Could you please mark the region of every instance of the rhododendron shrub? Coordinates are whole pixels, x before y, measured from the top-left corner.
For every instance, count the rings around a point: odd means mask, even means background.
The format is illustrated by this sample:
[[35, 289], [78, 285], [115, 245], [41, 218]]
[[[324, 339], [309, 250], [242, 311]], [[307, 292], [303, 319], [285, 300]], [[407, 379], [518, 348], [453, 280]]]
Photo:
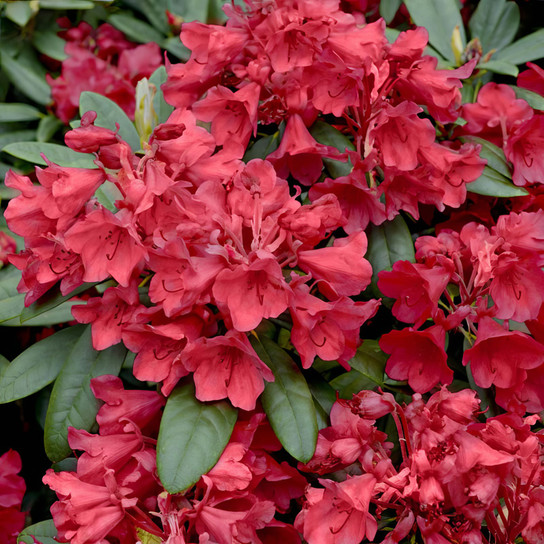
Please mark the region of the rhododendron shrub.
[[[56, 495], [46, 528], [59, 542], [209, 544], [260, 543], [356, 544], [368, 541], [486, 544], [543, 541], [542, 412], [544, 408], [544, 217], [541, 204], [543, 122], [539, 67], [531, 62], [516, 86], [492, 82], [488, 70], [514, 71], [508, 62], [520, 62], [519, 44], [498, 43], [480, 27], [488, 2], [481, 2], [467, 23], [473, 39], [467, 44], [458, 4], [452, 0], [447, 41], [415, 3], [407, 0], [397, 16], [404, 30], [386, 30], [393, 3], [298, 0], [249, 0], [225, 5], [226, 24], [182, 23], [180, 40], [191, 53], [186, 63], [161, 62], [156, 44], [133, 45], [106, 24], [95, 30], [84, 24], [65, 30], [68, 57], [57, 80], [50, 79], [58, 115], [65, 123], [79, 110], [82, 118], [66, 130], [64, 156], [45, 153], [34, 173], [10, 171], [4, 184], [15, 193], [3, 214], [11, 231], [25, 242], [22, 251], [9, 255], [5, 273], [13, 299], [0, 316], [8, 324], [54, 325], [55, 332], [21, 353], [0, 373], [0, 401], [7, 404], [51, 386], [44, 426], [45, 453], [54, 464], [42, 480]], [[32, 525], [24, 533], [39, 540], [43, 526]], [[512, 1], [500, 8], [517, 13]]]

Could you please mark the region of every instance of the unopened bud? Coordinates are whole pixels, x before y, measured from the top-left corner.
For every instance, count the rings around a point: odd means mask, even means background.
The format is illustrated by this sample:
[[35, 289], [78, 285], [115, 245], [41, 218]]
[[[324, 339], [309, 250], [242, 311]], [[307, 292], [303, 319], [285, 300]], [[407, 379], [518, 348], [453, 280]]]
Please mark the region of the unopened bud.
[[153, 105], [153, 99], [156, 92], [156, 88], [146, 77], [137, 82], [136, 91], [135, 126], [140, 138], [141, 148], [148, 141], [154, 129], [158, 122], [158, 118]]

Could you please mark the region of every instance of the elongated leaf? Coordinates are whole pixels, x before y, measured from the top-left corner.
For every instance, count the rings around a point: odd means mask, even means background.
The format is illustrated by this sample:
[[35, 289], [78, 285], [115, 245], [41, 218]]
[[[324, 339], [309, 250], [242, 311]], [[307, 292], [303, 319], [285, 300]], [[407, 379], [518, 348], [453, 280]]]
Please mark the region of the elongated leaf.
[[51, 58], [60, 61], [65, 60], [68, 56], [64, 50], [66, 43], [66, 41], [61, 38], [53, 31], [36, 31], [32, 38], [33, 44], [37, 50]]
[[155, 28], [163, 34], [167, 34], [170, 31], [166, 14], [167, 6], [167, 0], [141, 0], [139, 3], [139, 7], [142, 12]]
[[33, 9], [31, 2], [27, 1], [13, 1], [6, 4], [5, 6], [3, 15], [21, 27], [25, 26], [37, 10]]
[[520, 39], [503, 49], [499, 51], [493, 56], [493, 60], [501, 60], [512, 64], [519, 65], [529, 61], [537, 60], [544, 57], [544, 28], [539, 30]]
[[380, 14], [384, 19], [388, 25], [393, 19], [398, 10], [402, 4], [402, 0], [381, 0], [379, 7]]
[[429, 34], [429, 42], [444, 58], [451, 61], [456, 61], [455, 56], [451, 46], [453, 30], [458, 25], [463, 49], [466, 44], [466, 40], [463, 23], [458, 4], [456, 0], [404, 0], [412, 19], [418, 26], [422, 26], [426, 28]]
[[22, 62], [3, 52], [2, 53], [1, 60], [2, 68], [6, 75], [14, 86], [20, 91], [35, 102], [39, 104], [45, 105], [49, 103], [51, 99], [51, 95], [50, 88], [42, 74], [38, 73]]
[[[57, 535], [57, 530], [55, 526], [54, 521], [51, 519], [39, 522], [23, 529], [17, 538], [17, 543], [34, 544], [36, 541], [42, 544], [59, 544], [55, 538]], [[31, 537], [35, 537], [35, 540]]]
[[15, 143], [23, 141], [28, 141], [36, 138], [36, 130], [16, 130], [14, 131], [0, 133], [0, 149], [12, 143]]
[[411, 262], [415, 262], [415, 258], [414, 245], [408, 228], [403, 218], [400, 215], [391, 221], [386, 222], [379, 226], [373, 226], [368, 236], [368, 248], [365, 257], [372, 265], [373, 274], [372, 281], [374, 287], [376, 284], [378, 273], [383, 270], [391, 270], [394, 263], [398, 260], [407, 260]]
[[95, 285], [97, 283], [85, 283], [66, 295], [62, 295], [59, 291], [52, 289], [31, 305], [23, 309], [20, 316], [20, 323], [24, 323], [57, 307], [72, 298], [84, 292]]
[[85, 10], [94, 8], [94, 3], [89, 0], [39, 0], [40, 8], [45, 9], [59, 10], [72, 9], [80, 9]]
[[336, 395], [335, 391], [323, 377], [318, 372], [310, 370], [306, 375], [307, 383], [313, 398], [316, 411], [317, 421], [319, 430], [329, 426], [329, 415], [333, 405], [336, 400]]
[[264, 159], [278, 148], [279, 144], [279, 131], [273, 134], [263, 137], [257, 140], [246, 152], [243, 158], [244, 161], [247, 162], [253, 159], [258, 158]]
[[79, 153], [65, 146], [50, 143], [38, 142], [19, 142], [6, 145], [2, 151], [16, 157], [38, 165], [47, 165], [47, 162], [41, 157], [42, 152], [48, 160], [61, 166], [84, 168], [97, 168], [93, 161], [96, 158], [90, 154]]
[[52, 382], [56, 378], [65, 362], [70, 357], [77, 342], [81, 336], [83, 327], [77, 326], [64, 329], [32, 345], [12, 361], [8, 368], [4, 371], [0, 378], [0, 403], [6, 403], [26, 397], [38, 391]]
[[8, 103], [4, 104], [0, 104], [0, 122], [29, 121], [36, 120], [44, 115], [36, 108], [27, 104], [17, 103]]
[[164, 123], [168, 118], [174, 109], [175, 108], [166, 102], [161, 87], [161, 85], [166, 82], [167, 76], [166, 70], [164, 66], [160, 66], [150, 77], [149, 80], [156, 88], [156, 93], [153, 100], [153, 105], [158, 118], [158, 124]]
[[530, 90], [519, 87], [512, 85], [510, 85], [515, 92], [517, 98], [525, 100], [532, 108], [537, 110], [544, 111], [544, 97]]
[[289, 355], [274, 342], [265, 337], [259, 339], [251, 338], [252, 345], [261, 359], [272, 371], [275, 378], [275, 382], [267, 382], [261, 398], [262, 404], [276, 435], [286, 450], [295, 458], [304, 463], [309, 461], [313, 456], [317, 439], [317, 425], [316, 412], [310, 391], [304, 377]]
[[191, 52], [180, 40], [179, 36], [175, 36], [165, 40], [162, 44], [162, 47], [170, 53], [179, 59], [183, 61], [187, 61], [191, 56]]
[[502, 149], [484, 139], [474, 136], [467, 136], [460, 138], [462, 140], [460, 141], [473, 143], [481, 145], [480, 156], [487, 161], [487, 166], [492, 169], [501, 174], [507, 178], [511, 179], [511, 173], [506, 158]]
[[120, 371], [127, 351], [125, 347], [119, 344], [102, 351], [93, 350], [91, 338], [91, 325], [79, 328], [79, 337], [66, 354], [64, 364], [58, 376], [52, 391], [46, 418], [44, 433], [44, 442], [46, 454], [52, 462], [57, 462], [70, 455], [71, 449], [68, 444], [67, 435], [69, 426], [90, 431], [95, 422], [96, 414], [101, 404], [94, 396], [90, 389], [90, 380], [95, 377], [107, 374], [117, 375]]
[[95, 111], [97, 115], [94, 125], [110, 129], [116, 131], [116, 123], [119, 124], [119, 134], [130, 146], [134, 150], [140, 149], [140, 138], [133, 124], [121, 108], [114, 102], [102, 95], [92, 92], [86, 91], [81, 94], [79, 108], [81, 116], [88, 111]]
[[182, 17], [184, 21], [190, 22], [191, 21], [206, 21], [209, 10], [209, 4], [210, 0], [201, 0], [197, 2], [180, 2], [176, 0], [168, 0], [167, 5], [170, 12]]
[[508, 198], [509, 197], [525, 196], [529, 193], [523, 188], [514, 185], [511, 180], [492, 169], [486, 166], [483, 171], [482, 175], [475, 181], [467, 184], [467, 191], [483, 195]]
[[487, 62], [478, 64], [475, 69], [482, 70], [487, 70], [495, 73], [517, 77], [519, 73], [519, 71], [516, 65], [505, 61], [493, 59]]
[[482, 46], [484, 52], [488, 52], [493, 49], [499, 50], [512, 42], [515, 37], [519, 27], [520, 21], [520, 12], [516, 3], [511, 1], [499, 0], [480, 0], [476, 9], [469, 22], [469, 26], [472, 38], [478, 38]]
[[109, 15], [108, 22], [128, 36], [131, 39], [139, 43], [145, 43], [152, 42], [161, 43], [165, 37], [154, 28], [148, 24], [126, 13], [121, 13]]
[[[85, 303], [81, 301], [67, 301], [60, 305], [39, 315], [29, 319], [24, 324], [24, 326], [41, 327], [47, 327], [58, 324], [65, 323], [73, 320], [71, 309], [74, 305], [80, 305]], [[21, 327], [20, 315], [2, 323], [2, 326], [15, 327]]]
[[237, 417], [237, 411], [227, 402], [202, 403], [195, 398], [194, 387], [191, 383], [177, 387], [169, 396], [161, 422], [157, 446], [157, 465], [159, 477], [166, 490], [171, 493], [181, 492], [194, 484], [215, 465], [229, 440]]
[[63, 125], [62, 121], [53, 115], [49, 115], [42, 118], [39, 123], [36, 136], [39, 142], [48, 142], [51, 138]]
[[17, 287], [21, 278], [21, 272], [13, 267], [11, 268], [4, 270], [0, 276], [0, 323], [1, 323], [18, 316], [21, 312], [24, 306], [24, 294], [18, 294]]
[[[327, 123], [320, 121], [316, 121], [310, 129], [311, 135], [320, 143], [331, 146], [343, 153], [347, 150], [351, 150], [355, 149], [353, 143], [342, 133]], [[334, 178], [348, 175], [352, 169], [352, 164], [348, 161], [344, 162], [325, 158], [323, 161], [330, 175]]]

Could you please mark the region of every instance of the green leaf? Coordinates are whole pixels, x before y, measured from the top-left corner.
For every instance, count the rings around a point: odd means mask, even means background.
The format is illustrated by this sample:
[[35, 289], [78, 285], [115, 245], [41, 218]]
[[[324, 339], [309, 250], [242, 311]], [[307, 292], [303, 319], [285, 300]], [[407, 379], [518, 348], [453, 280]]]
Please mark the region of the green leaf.
[[187, 22], [194, 21], [199, 21], [206, 22], [209, 10], [209, 0], [201, 0], [197, 2], [180, 2], [177, 0], [168, 0], [167, 5], [170, 12], [180, 16]]
[[69, 9], [80, 10], [78, 9], [85, 10], [92, 9], [95, 7], [93, 2], [88, 0], [39, 0], [39, 4], [41, 9], [61, 10]]
[[167, 74], [164, 66], [159, 66], [150, 77], [149, 80], [156, 88], [156, 93], [153, 100], [153, 105], [158, 118], [158, 124], [165, 123], [174, 109], [175, 108], [166, 102], [161, 87], [161, 85], [165, 83], [167, 79]]
[[140, 9], [155, 28], [163, 34], [167, 34], [170, 30], [166, 14], [167, 3], [166, 0], [140, 0], [139, 5]]
[[1, 149], [9, 144], [24, 141], [35, 139], [36, 135], [36, 130], [17, 130], [13, 131], [7, 132], [0, 134], [0, 149]]
[[[24, 326], [42, 327], [47, 327], [62, 323], [66, 323], [73, 320], [71, 309], [74, 305], [83, 304], [83, 301], [68, 301], [35, 317], [28, 319], [24, 324]], [[20, 315], [2, 323], [2, 326], [15, 327], [21, 327]]]
[[38, 142], [48, 142], [51, 138], [63, 125], [62, 121], [53, 115], [49, 115], [42, 118], [38, 126], [37, 133], [37, 138]]
[[314, 454], [318, 431], [315, 406], [309, 388], [303, 375], [289, 355], [274, 342], [265, 337], [259, 339], [251, 338], [251, 342], [255, 350], [261, 359], [273, 372], [276, 381], [266, 383], [261, 399], [264, 410], [276, 435], [286, 450], [296, 459], [304, 463], [309, 461]]
[[329, 415], [333, 405], [336, 400], [336, 394], [334, 390], [324, 378], [317, 372], [310, 369], [306, 374], [307, 383], [313, 398], [316, 411], [318, 429], [322, 429], [329, 426]]
[[12, 1], [7, 3], [5, 6], [3, 15], [7, 18], [16, 23], [19, 27], [24, 27], [32, 17], [37, 10], [34, 10], [31, 2], [27, 1]]
[[64, 50], [66, 43], [66, 41], [61, 38], [53, 31], [36, 31], [32, 37], [32, 41], [37, 50], [49, 57], [56, 60], [61, 61], [65, 60], [68, 56]]
[[515, 2], [500, 0], [480, 0], [476, 9], [469, 22], [469, 27], [472, 38], [478, 38], [485, 53], [495, 49], [499, 50], [511, 43], [514, 39], [518, 30], [520, 22], [520, 10]]
[[5, 104], [0, 104], [0, 122], [29, 121], [41, 118], [43, 115], [39, 110], [30, 105], [19, 103], [7, 103]]
[[544, 55], [544, 30], [542, 28], [535, 32], [523, 37], [510, 45], [494, 54], [493, 59], [508, 62], [512, 64], [519, 65], [529, 61], [541, 59]]
[[512, 85], [509, 86], [514, 90], [517, 98], [525, 100], [532, 108], [537, 110], [544, 111], [544, 97], [543, 97], [535, 92], [519, 87]]
[[46, 81], [44, 76], [33, 69], [25, 63], [8, 55], [3, 50], [1, 58], [2, 69], [13, 85], [20, 91], [35, 102], [39, 104], [46, 105], [51, 101], [51, 95], [50, 88]]
[[226, 402], [202, 403], [196, 399], [193, 384], [186, 384], [178, 387], [171, 393], [167, 401], [161, 421], [157, 445], [157, 465], [159, 477], [166, 490], [170, 493], [179, 493], [193, 485], [216, 464], [230, 438], [237, 416], [237, 410]]
[[403, 0], [412, 18], [416, 25], [425, 27], [429, 34], [429, 42], [445, 59], [455, 62], [455, 57], [452, 47], [452, 34], [457, 25], [459, 28], [463, 48], [466, 46], [466, 40], [464, 26], [461, 16], [457, 0]]
[[64, 364], [56, 380], [52, 391], [46, 418], [44, 433], [44, 442], [46, 454], [52, 462], [57, 462], [72, 454], [67, 438], [69, 426], [90, 431], [95, 422], [96, 415], [101, 404], [94, 396], [90, 388], [90, 379], [107, 374], [119, 375], [127, 350], [121, 343], [102, 351], [93, 350], [91, 336], [91, 326], [78, 327], [79, 336], [74, 344], [64, 351]]
[[[354, 150], [355, 148], [349, 138], [333, 127], [329, 124], [318, 120], [310, 127], [310, 132], [317, 142], [336, 148], [340, 152], [344, 153], [348, 150]], [[331, 159], [322, 159], [330, 175], [334, 178], [348, 175], [352, 169], [352, 164], [348, 161], [344, 162]]]
[[8, 269], [2, 270], [2, 274], [0, 276], [0, 324], [19, 315], [24, 307], [24, 302], [25, 294], [18, 294], [17, 287], [21, 279], [21, 272], [14, 267], [9, 267]]
[[373, 287], [376, 286], [377, 278], [378, 273], [383, 270], [391, 270], [394, 263], [399, 260], [407, 260], [411, 262], [415, 262], [415, 258], [414, 245], [408, 228], [402, 216], [399, 215], [391, 221], [386, 222], [379, 226], [372, 226], [368, 238], [368, 248], [365, 257], [371, 264], [373, 272], [372, 281]]
[[119, 126], [119, 134], [130, 146], [135, 151], [140, 150], [140, 139], [135, 127], [123, 110], [114, 102], [102, 95], [92, 92], [86, 91], [81, 93], [79, 107], [81, 117], [88, 111], [94, 111], [98, 114], [94, 124], [97, 126], [107, 128], [115, 131], [117, 123]]
[[81, 335], [83, 327], [77, 326], [64, 329], [32, 345], [12, 361], [8, 368], [4, 371], [0, 378], [0, 403], [6, 403], [26, 397], [40, 390], [55, 380], [65, 362], [69, 357]]
[[485, 166], [482, 175], [476, 180], [466, 185], [467, 191], [482, 195], [508, 198], [527, 195], [528, 193], [525, 189], [514, 185], [511, 180], [491, 168]]
[[380, 14], [388, 25], [391, 22], [395, 16], [402, 3], [402, 0], [381, 0], [379, 7]]
[[475, 69], [483, 70], [487, 70], [495, 73], [517, 77], [519, 73], [519, 71], [516, 65], [505, 61], [491, 59], [490, 61], [478, 64]]
[[40, 544], [58, 544], [58, 541], [54, 539], [57, 535], [57, 530], [55, 526], [54, 521], [51, 519], [36, 523], [22, 530], [17, 538], [17, 544], [23, 542], [26, 544], [34, 544], [34, 542], [33, 535]]
[[191, 56], [191, 52], [180, 40], [179, 36], [174, 36], [163, 41], [162, 46], [165, 49], [170, 53], [179, 59], [183, 61], [187, 61]]
[[20, 324], [25, 323], [41, 315], [50, 311], [68, 301], [72, 298], [84, 292], [95, 285], [97, 283], [84, 283], [65, 296], [58, 291], [52, 288], [40, 298], [40, 299], [29, 306], [24, 308], [20, 315]]
[[164, 35], [148, 24], [126, 13], [121, 12], [110, 15], [108, 19], [108, 22], [121, 31], [129, 38], [139, 43], [155, 42], [160, 44], [164, 39]]
[[482, 138], [468, 135], [470, 136], [464, 136], [460, 138], [461, 141], [480, 145], [481, 146], [480, 155], [483, 159], [487, 160], [487, 166], [506, 177], [511, 179], [511, 172], [502, 149], [488, 141]]
[[58, 165], [67, 167], [90, 168], [98, 168], [94, 163], [95, 157], [90, 154], [79, 153], [65, 146], [50, 143], [34, 142], [17, 142], [5, 146], [2, 151], [16, 157], [38, 165], [47, 165], [47, 163], [41, 156], [42, 152], [48, 160]]
[[271, 135], [266, 136], [259, 139], [247, 150], [243, 158], [244, 162], [248, 162], [253, 159], [257, 158], [264, 159], [278, 148], [279, 144], [279, 131]]

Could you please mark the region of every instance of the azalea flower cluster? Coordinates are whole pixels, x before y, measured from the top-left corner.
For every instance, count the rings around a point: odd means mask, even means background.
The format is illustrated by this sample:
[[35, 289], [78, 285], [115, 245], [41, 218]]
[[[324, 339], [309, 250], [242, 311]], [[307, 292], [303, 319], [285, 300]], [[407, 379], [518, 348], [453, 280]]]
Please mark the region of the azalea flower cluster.
[[22, 468], [21, 458], [17, 452], [13, 450], [9, 450], [0, 457], [0, 541], [4, 544], [15, 544], [17, 540], [17, 536], [24, 527], [26, 514], [21, 511], [21, 507], [26, 488], [24, 479], [18, 475]]
[[[440, 544], [453, 542], [477, 544], [491, 542], [504, 544], [515, 541], [521, 535], [527, 544], [539, 544], [544, 537], [542, 500], [544, 442], [542, 433], [530, 430], [539, 416], [522, 417], [523, 413], [512, 412], [488, 419], [485, 423], [477, 422], [479, 403], [473, 390], [451, 393], [443, 387], [425, 402], [420, 394], [415, 394], [411, 403], [402, 408], [391, 394], [362, 391], [350, 401], [338, 401], [331, 410], [331, 426], [320, 431], [315, 457], [301, 470], [322, 475], [334, 473], [334, 479], [319, 478], [320, 487], [310, 487], [306, 492], [306, 504], [294, 523], [309, 544], [358, 544], [365, 538], [372, 542], [380, 522], [394, 526], [382, 542], [386, 544], [398, 543], [418, 531], [426, 542]], [[396, 421], [402, 460], [395, 462], [392, 455], [393, 445], [376, 425], [376, 420], [390, 413]]]
[[[464, 351], [463, 365], [469, 364], [476, 385], [484, 388], [495, 387], [496, 401], [505, 408], [512, 402], [522, 402], [529, 411], [538, 412], [544, 409], [543, 373], [544, 369], [544, 350], [541, 321], [544, 242], [544, 211], [503, 214], [491, 229], [474, 222], [467, 223], [459, 233], [445, 228], [436, 237], [422, 236], [415, 241], [417, 262], [397, 261], [390, 272], [380, 272], [379, 288], [385, 295], [396, 299], [392, 309], [393, 315], [402, 322], [413, 323], [414, 327], [391, 331], [381, 337], [380, 346], [389, 356], [386, 369], [389, 376], [399, 380], [407, 380], [414, 391], [425, 394], [438, 384], [450, 384], [453, 378], [453, 371], [448, 365], [444, 348], [446, 331], [462, 329], [472, 347]], [[534, 335], [509, 328], [510, 321], [525, 324]], [[430, 317], [434, 324], [427, 328], [420, 328]], [[504, 320], [502, 326], [495, 319]]]
[[79, 110], [79, 96], [84, 91], [92, 91], [102, 94], [117, 103], [130, 118], [134, 118], [135, 104], [135, 88], [138, 81], [145, 77], [149, 77], [163, 62], [159, 46], [153, 42], [137, 45], [127, 40], [122, 32], [105, 23], [95, 29], [88, 23], [82, 22], [76, 27], [72, 27], [67, 17], [59, 20], [60, 25], [66, 29], [58, 34], [66, 40], [65, 53], [69, 56], [62, 62], [61, 75], [55, 79], [47, 74], [47, 80], [51, 88], [55, 114], [66, 124], [75, 117]]
[[99, 434], [92, 434], [82, 430], [69, 429], [69, 443], [73, 449], [81, 452], [75, 472], [48, 470], [43, 481], [57, 493], [59, 500], [51, 507], [60, 540], [77, 544], [115, 540], [121, 543], [132, 543], [150, 538], [170, 544], [251, 542], [257, 544], [266, 544], [280, 541], [292, 544], [300, 543], [299, 535], [293, 527], [275, 518], [276, 513], [284, 513], [289, 510], [291, 499], [302, 497], [307, 481], [297, 470], [285, 462], [279, 463], [269, 454], [282, 448], [261, 412], [247, 413], [237, 422], [229, 443], [214, 468], [193, 487], [182, 494], [170, 495], [163, 489], [156, 472], [156, 439], [165, 397], [153, 391], [125, 390], [119, 377], [105, 375], [91, 380], [91, 387], [96, 397], [104, 402], [98, 413]]

